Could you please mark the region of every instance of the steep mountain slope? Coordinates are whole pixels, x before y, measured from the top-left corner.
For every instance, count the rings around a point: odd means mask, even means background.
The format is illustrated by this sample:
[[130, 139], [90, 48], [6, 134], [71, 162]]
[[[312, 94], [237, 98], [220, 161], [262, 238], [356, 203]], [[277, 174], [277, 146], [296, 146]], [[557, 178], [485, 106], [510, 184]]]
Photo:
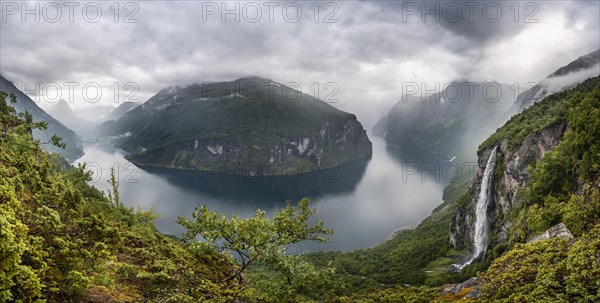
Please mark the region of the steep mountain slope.
[[[335, 264], [338, 281], [331, 302], [454, 302], [466, 299], [470, 302], [597, 302], [600, 298], [600, 267], [597, 261], [600, 255], [600, 76], [585, 81], [572, 89], [551, 95], [514, 117], [487, 139], [479, 148], [479, 169], [475, 178], [455, 178], [444, 191], [444, 203], [416, 228], [400, 232], [392, 239], [372, 248], [346, 253], [319, 252], [305, 256], [316, 264]], [[497, 156], [491, 186], [491, 200], [487, 212], [490, 230], [488, 248], [482, 256], [459, 272], [453, 263], [467, 261], [473, 248], [475, 207], [485, 168], [490, 154], [497, 145]], [[405, 284], [434, 286], [460, 281], [464, 283], [438, 287], [410, 286]]]
[[65, 150], [49, 144], [42, 145], [47, 151], [60, 154], [69, 160], [74, 160], [80, 157], [83, 153], [80, 139], [76, 133], [51, 116], [39, 107], [33, 100], [23, 93], [11, 82], [0, 75], [0, 91], [4, 91], [8, 94], [14, 94], [17, 99], [17, 103], [13, 104], [18, 112], [28, 111], [33, 117], [34, 121], [44, 121], [48, 123], [48, 128], [45, 130], [34, 130], [33, 134], [34, 138], [47, 143], [53, 135], [57, 135], [62, 138], [66, 145]]
[[[377, 288], [387, 288], [397, 285], [430, 285], [435, 286], [452, 281], [459, 281], [463, 276], [452, 276], [448, 271], [454, 259], [461, 255], [453, 250], [449, 240], [448, 226], [452, 217], [457, 210], [458, 205], [464, 204], [465, 195], [473, 179], [467, 174], [463, 174], [452, 180], [445, 189], [442, 199], [443, 203], [433, 210], [430, 216], [413, 229], [407, 229], [398, 231], [387, 240], [371, 248], [361, 249], [350, 252], [320, 252], [308, 254], [305, 257], [312, 262], [325, 267], [330, 262], [335, 265], [337, 280], [335, 293], [348, 295], [354, 293], [369, 292]], [[352, 300], [340, 301], [333, 302], [356, 302]], [[431, 302], [426, 300], [414, 302]], [[392, 300], [383, 302], [397, 302]]]
[[560, 68], [543, 80], [534, 86], [519, 95], [514, 106], [509, 110], [509, 115], [517, 113], [537, 102], [552, 93], [561, 91], [565, 89], [573, 86], [583, 81], [588, 78], [600, 75], [600, 49], [588, 54], [580, 57], [574, 61]]
[[135, 108], [116, 121], [104, 123], [101, 127], [105, 134], [122, 136], [119, 146], [132, 153], [127, 157], [130, 161], [142, 165], [211, 171], [217, 171], [248, 175], [269, 174], [277, 175], [303, 172], [332, 167], [368, 156], [372, 151], [371, 143], [354, 115], [340, 111], [322, 101], [270, 80], [251, 77], [223, 83], [195, 84], [185, 87], [171, 87], [163, 90], [143, 104]]
[[372, 130], [372, 134], [377, 137], [385, 138], [385, 137], [387, 130], [388, 118], [387, 116], [383, 116], [373, 127]]
[[53, 117], [62, 123], [69, 128], [78, 132], [82, 129], [90, 126], [92, 121], [88, 121], [81, 118], [79, 116], [69, 105], [66, 100], [61, 100], [56, 104], [49, 108], [47, 112]]
[[236, 266], [232, 261], [212, 249], [190, 250], [181, 242], [158, 232], [151, 222], [154, 216], [151, 212], [129, 209], [119, 202], [117, 190], [113, 190], [112, 199], [107, 199], [103, 193], [88, 185], [92, 175], [81, 168], [74, 168], [58, 157], [41, 151], [29, 132], [32, 125], [14, 115], [0, 95], [0, 128], [6, 131], [0, 140], [0, 302], [148, 302], [158, 299], [165, 302], [208, 302], [213, 299], [222, 302], [240, 301], [244, 296], [243, 282], [221, 282]]
[[458, 249], [470, 248], [473, 240], [475, 196], [481, 184], [481, 176], [489, 155], [494, 147], [498, 147], [495, 176], [492, 180], [493, 190], [490, 194], [491, 202], [487, 211], [490, 224], [490, 249], [484, 257], [488, 259], [493, 258], [493, 250], [501, 251], [515, 242], [524, 242], [539, 233], [563, 221], [576, 236], [594, 227], [600, 218], [599, 200], [600, 188], [600, 153], [600, 77], [585, 80], [574, 88], [549, 96], [510, 120], [480, 146], [478, 178], [467, 202], [460, 206], [451, 223], [451, 243]]
[[442, 160], [447, 160], [455, 156], [469, 156], [475, 151], [478, 144], [482, 141], [504, 122], [504, 114], [510, 107], [514, 99], [515, 91], [508, 86], [494, 82], [457, 82], [449, 85], [441, 92], [423, 98], [416, 96], [406, 96], [393, 107], [386, 117], [382, 118], [373, 130], [374, 135], [383, 135], [386, 141], [390, 144], [406, 148], [415, 149], [435, 156]]
[[117, 120], [120, 118], [129, 111], [138, 106], [139, 104], [135, 102], [124, 102], [116, 108], [106, 115], [103, 116], [101, 120], [104, 121]]

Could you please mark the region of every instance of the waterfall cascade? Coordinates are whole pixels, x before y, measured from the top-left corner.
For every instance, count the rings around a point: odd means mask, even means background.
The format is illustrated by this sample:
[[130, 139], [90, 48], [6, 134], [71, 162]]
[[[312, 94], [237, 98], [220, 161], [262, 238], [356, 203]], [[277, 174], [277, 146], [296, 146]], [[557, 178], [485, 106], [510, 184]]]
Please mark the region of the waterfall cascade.
[[491, 185], [496, 164], [496, 155], [497, 147], [495, 147], [488, 158], [481, 183], [481, 186], [476, 207], [476, 211], [475, 232], [473, 238], [474, 251], [472, 257], [465, 263], [457, 267], [460, 269], [470, 264], [483, 253], [484, 253], [487, 248], [488, 242], [489, 226], [488, 222], [487, 211], [491, 194]]

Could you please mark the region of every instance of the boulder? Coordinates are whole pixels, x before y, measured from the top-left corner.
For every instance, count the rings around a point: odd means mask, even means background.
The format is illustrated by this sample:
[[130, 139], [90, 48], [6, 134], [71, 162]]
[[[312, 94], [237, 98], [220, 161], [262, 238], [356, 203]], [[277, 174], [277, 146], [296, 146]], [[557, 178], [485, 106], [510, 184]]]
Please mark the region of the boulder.
[[569, 229], [568, 229], [564, 223], [560, 223], [550, 228], [541, 234], [538, 235], [528, 241], [527, 244], [532, 243], [540, 241], [555, 238], [564, 238], [569, 239], [573, 238], [573, 236]]

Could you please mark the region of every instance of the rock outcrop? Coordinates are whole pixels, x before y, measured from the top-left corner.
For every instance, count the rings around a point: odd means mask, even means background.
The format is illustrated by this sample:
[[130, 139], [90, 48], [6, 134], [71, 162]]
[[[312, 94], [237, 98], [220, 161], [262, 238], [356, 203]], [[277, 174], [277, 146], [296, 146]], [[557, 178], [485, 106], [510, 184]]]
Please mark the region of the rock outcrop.
[[366, 136], [365, 132], [356, 119], [350, 119], [342, 123], [334, 123], [324, 122], [323, 127], [310, 136], [282, 136], [277, 140], [268, 143], [239, 140], [235, 138], [201, 138], [182, 141], [156, 148], [150, 151], [143, 151], [129, 155], [126, 158], [137, 165], [223, 172], [239, 175], [255, 176], [264, 175], [274, 176], [300, 173], [333, 167], [369, 156], [371, 151], [371, 143]]
[[450, 295], [454, 297], [453, 299], [467, 298], [474, 299], [478, 299], [481, 295], [479, 290], [482, 280], [477, 277], [473, 277], [463, 282], [458, 284], [451, 284], [444, 287], [440, 292], [441, 295]]
[[[521, 202], [517, 194], [518, 190], [527, 184], [529, 177], [528, 166], [541, 159], [544, 155], [559, 143], [566, 129], [566, 123], [558, 123], [537, 133], [532, 134], [525, 138], [521, 145], [514, 149], [509, 148], [507, 140], [500, 141], [498, 150], [496, 170], [492, 185], [494, 189], [487, 213], [490, 224], [490, 248], [496, 244], [508, 240], [508, 233], [513, 223], [508, 219], [510, 211], [519, 206]], [[457, 249], [461, 250], [470, 247], [473, 239], [475, 216], [474, 212], [477, 201], [477, 194], [481, 186], [481, 181], [486, 162], [493, 148], [480, 151], [478, 155], [478, 169], [475, 183], [470, 192], [470, 198], [465, 205], [461, 205], [451, 221], [450, 228], [450, 242]]]
[[572, 239], [573, 237], [572, 233], [571, 232], [566, 226], [564, 223], [560, 223], [550, 228], [541, 234], [538, 235], [527, 241], [528, 245], [530, 243], [534, 243], [539, 241], [551, 239], [555, 238], [559, 238]]

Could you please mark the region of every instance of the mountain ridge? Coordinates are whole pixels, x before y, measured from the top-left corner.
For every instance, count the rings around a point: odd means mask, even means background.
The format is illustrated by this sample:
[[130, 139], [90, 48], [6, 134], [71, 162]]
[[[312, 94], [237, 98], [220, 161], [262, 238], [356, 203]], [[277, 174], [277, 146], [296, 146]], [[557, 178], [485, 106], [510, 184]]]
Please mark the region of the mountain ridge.
[[493, 81], [489, 82], [462, 81], [449, 83], [442, 91], [427, 96], [404, 95], [377, 124], [371, 132], [376, 135], [382, 135], [388, 144], [418, 150], [443, 160], [447, 160], [456, 157], [469, 157], [476, 150], [476, 146], [504, 122], [504, 113], [512, 106], [514, 91], [513, 87]]
[[[547, 77], [527, 90], [522, 93], [518, 96], [514, 106], [509, 110], [508, 115], [517, 113], [537, 102], [549, 94], [560, 91], [575, 85], [590, 77], [600, 75], [600, 49], [588, 54], [581, 56], [568, 64], [559, 68]], [[572, 78], [567, 78], [570, 74]]]
[[65, 150], [54, 145], [46, 144], [42, 145], [43, 148], [51, 152], [61, 154], [68, 160], [73, 161], [83, 155], [83, 150], [81, 146], [81, 140], [76, 133], [42, 109], [28, 96], [22, 92], [10, 81], [0, 75], [0, 90], [10, 94], [15, 94], [17, 99], [17, 103], [13, 105], [18, 112], [28, 111], [33, 117], [34, 121], [46, 121], [49, 127], [45, 130], [33, 130], [33, 137], [43, 142], [47, 142], [51, 139], [52, 135], [57, 135], [62, 138], [66, 145]]
[[299, 173], [328, 168], [369, 156], [372, 152], [371, 143], [356, 116], [339, 110], [332, 106], [292, 88], [270, 80], [256, 77], [247, 77], [227, 82], [194, 84], [183, 86], [171, 86], [160, 91], [146, 102], [128, 112], [116, 121], [102, 124], [100, 128], [105, 135], [120, 136], [118, 146], [129, 152], [127, 159], [140, 166], [153, 166], [254, 175], [259, 174], [273, 174], [278, 175]]

